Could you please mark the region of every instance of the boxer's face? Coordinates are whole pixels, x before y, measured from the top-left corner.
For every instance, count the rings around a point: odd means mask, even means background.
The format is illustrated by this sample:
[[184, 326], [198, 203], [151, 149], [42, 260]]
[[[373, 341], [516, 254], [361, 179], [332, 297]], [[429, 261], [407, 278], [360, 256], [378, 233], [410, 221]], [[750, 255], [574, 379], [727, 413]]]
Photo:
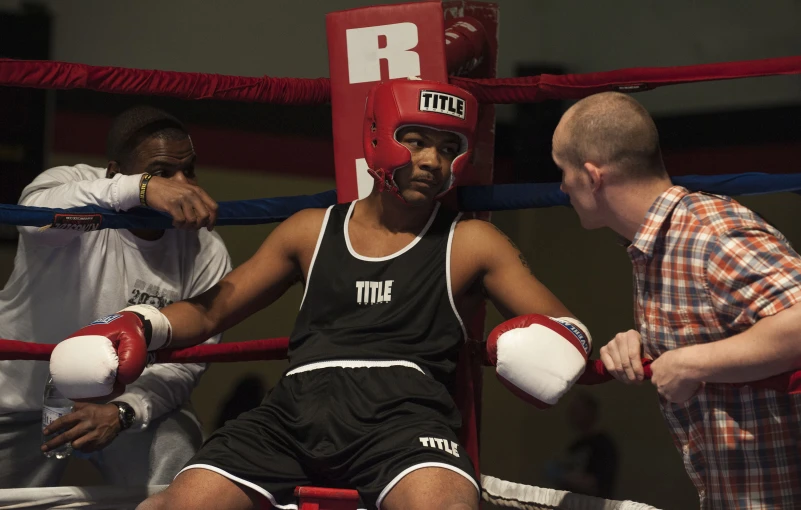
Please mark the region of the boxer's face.
[[110, 162], [107, 174], [110, 178], [118, 172], [128, 175], [142, 174], [146, 172], [156, 176], [196, 184], [195, 165], [196, 158], [190, 137], [174, 140], [151, 137], [141, 142], [136, 148], [128, 161], [121, 164]]
[[461, 142], [459, 136], [453, 133], [417, 126], [401, 129], [397, 136], [399, 142], [408, 148], [411, 154], [411, 164], [395, 171], [394, 179], [399, 188], [401, 194], [407, 203], [429, 203], [439, 193], [450, 176], [452, 162], [459, 153]]

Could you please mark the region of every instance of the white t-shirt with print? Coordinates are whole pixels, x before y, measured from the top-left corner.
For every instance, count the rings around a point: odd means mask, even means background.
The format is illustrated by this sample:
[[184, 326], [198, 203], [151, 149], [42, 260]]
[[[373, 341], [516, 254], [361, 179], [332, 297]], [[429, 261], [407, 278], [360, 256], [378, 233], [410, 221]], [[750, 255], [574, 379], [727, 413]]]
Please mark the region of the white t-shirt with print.
[[[20, 236], [12, 275], [0, 294], [0, 338], [47, 344], [57, 343], [90, 322], [130, 305], [143, 303], [161, 307], [206, 291], [231, 270], [230, 257], [219, 235], [204, 229], [193, 231], [169, 229], [157, 241], [147, 241], [136, 237], [127, 230], [107, 229], [89, 232], [20, 226]], [[137, 205], [139, 176], [116, 176], [112, 179], [105, 178], [105, 169], [77, 165], [73, 167], [55, 167], [44, 172], [23, 190], [20, 205], [60, 208], [94, 205], [117, 210], [126, 210]], [[206, 365], [201, 364], [162, 364], [152, 366], [117, 399], [128, 402], [136, 410], [137, 419], [132, 429], [144, 429], [149, 422], [187, 402]], [[48, 363], [42, 361], [0, 360], [0, 414], [41, 409], [43, 388], [48, 376]], [[219, 334], [206, 343], [220, 342]]]

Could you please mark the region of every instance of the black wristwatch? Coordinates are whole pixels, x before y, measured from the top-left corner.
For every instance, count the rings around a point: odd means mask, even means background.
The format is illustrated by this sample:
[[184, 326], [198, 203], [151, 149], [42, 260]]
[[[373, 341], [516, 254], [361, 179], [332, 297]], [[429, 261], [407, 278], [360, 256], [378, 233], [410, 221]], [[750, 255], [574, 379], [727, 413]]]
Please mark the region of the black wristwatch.
[[135, 419], [135, 412], [133, 408], [128, 404], [124, 402], [118, 401], [113, 401], [109, 403], [116, 405], [118, 409], [120, 423], [121, 425], [121, 430], [126, 430], [132, 426]]

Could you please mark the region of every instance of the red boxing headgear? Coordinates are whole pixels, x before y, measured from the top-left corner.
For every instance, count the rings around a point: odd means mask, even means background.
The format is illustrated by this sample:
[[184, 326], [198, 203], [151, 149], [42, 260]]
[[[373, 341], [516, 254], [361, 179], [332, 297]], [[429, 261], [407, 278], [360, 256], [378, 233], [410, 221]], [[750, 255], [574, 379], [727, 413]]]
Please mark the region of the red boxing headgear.
[[396, 137], [399, 130], [407, 126], [418, 126], [456, 133], [462, 141], [459, 152], [451, 164], [451, 176], [437, 195], [441, 196], [454, 187], [469, 161], [473, 149], [478, 107], [476, 99], [467, 91], [446, 83], [410, 79], [381, 82], [371, 90], [367, 99], [363, 135], [363, 146], [369, 173], [376, 179], [379, 191], [390, 190], [401, 196], [393, 178], [394, 171], [411, 163], [411, 154], [408, 148], [399, 142]]

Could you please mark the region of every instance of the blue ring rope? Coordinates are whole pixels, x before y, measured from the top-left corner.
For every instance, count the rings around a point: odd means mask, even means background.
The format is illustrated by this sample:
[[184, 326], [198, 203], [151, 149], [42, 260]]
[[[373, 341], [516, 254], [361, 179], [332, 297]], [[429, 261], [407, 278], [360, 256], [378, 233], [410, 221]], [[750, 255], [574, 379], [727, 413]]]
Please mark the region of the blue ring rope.
[[[138, 208], [125, 212], [117, 212], [94, 206], [65, 209], [55, 209], [5, 204], [0, 204], [0, 223], [22, 226], [35, 226], [42, 227], [55, 224], [57, 215], [87, 215], [98, 219], [92, 228], [140, 228], [163, 229], [172, 228], [172, 219], [166, 214], [148, 209]], [[467, 186], [457, 188], [457, 202], [461, 211], [496, 211], [561, 206], [569, 206], [569, 198], [559, 190], [559, 183]], [[219, 202], [217, 226], [265, 224], [282, 221], [298, 211], [309, 208], [324, 208], [336, 203], [336, 190], [331, 190], [317, 194]], [[733, 175], [701, 176], [685, 176], [673, 178], [673, 182], [692, 190], [732, 196], [801, 191], [801, 174], [744, 173]]]

